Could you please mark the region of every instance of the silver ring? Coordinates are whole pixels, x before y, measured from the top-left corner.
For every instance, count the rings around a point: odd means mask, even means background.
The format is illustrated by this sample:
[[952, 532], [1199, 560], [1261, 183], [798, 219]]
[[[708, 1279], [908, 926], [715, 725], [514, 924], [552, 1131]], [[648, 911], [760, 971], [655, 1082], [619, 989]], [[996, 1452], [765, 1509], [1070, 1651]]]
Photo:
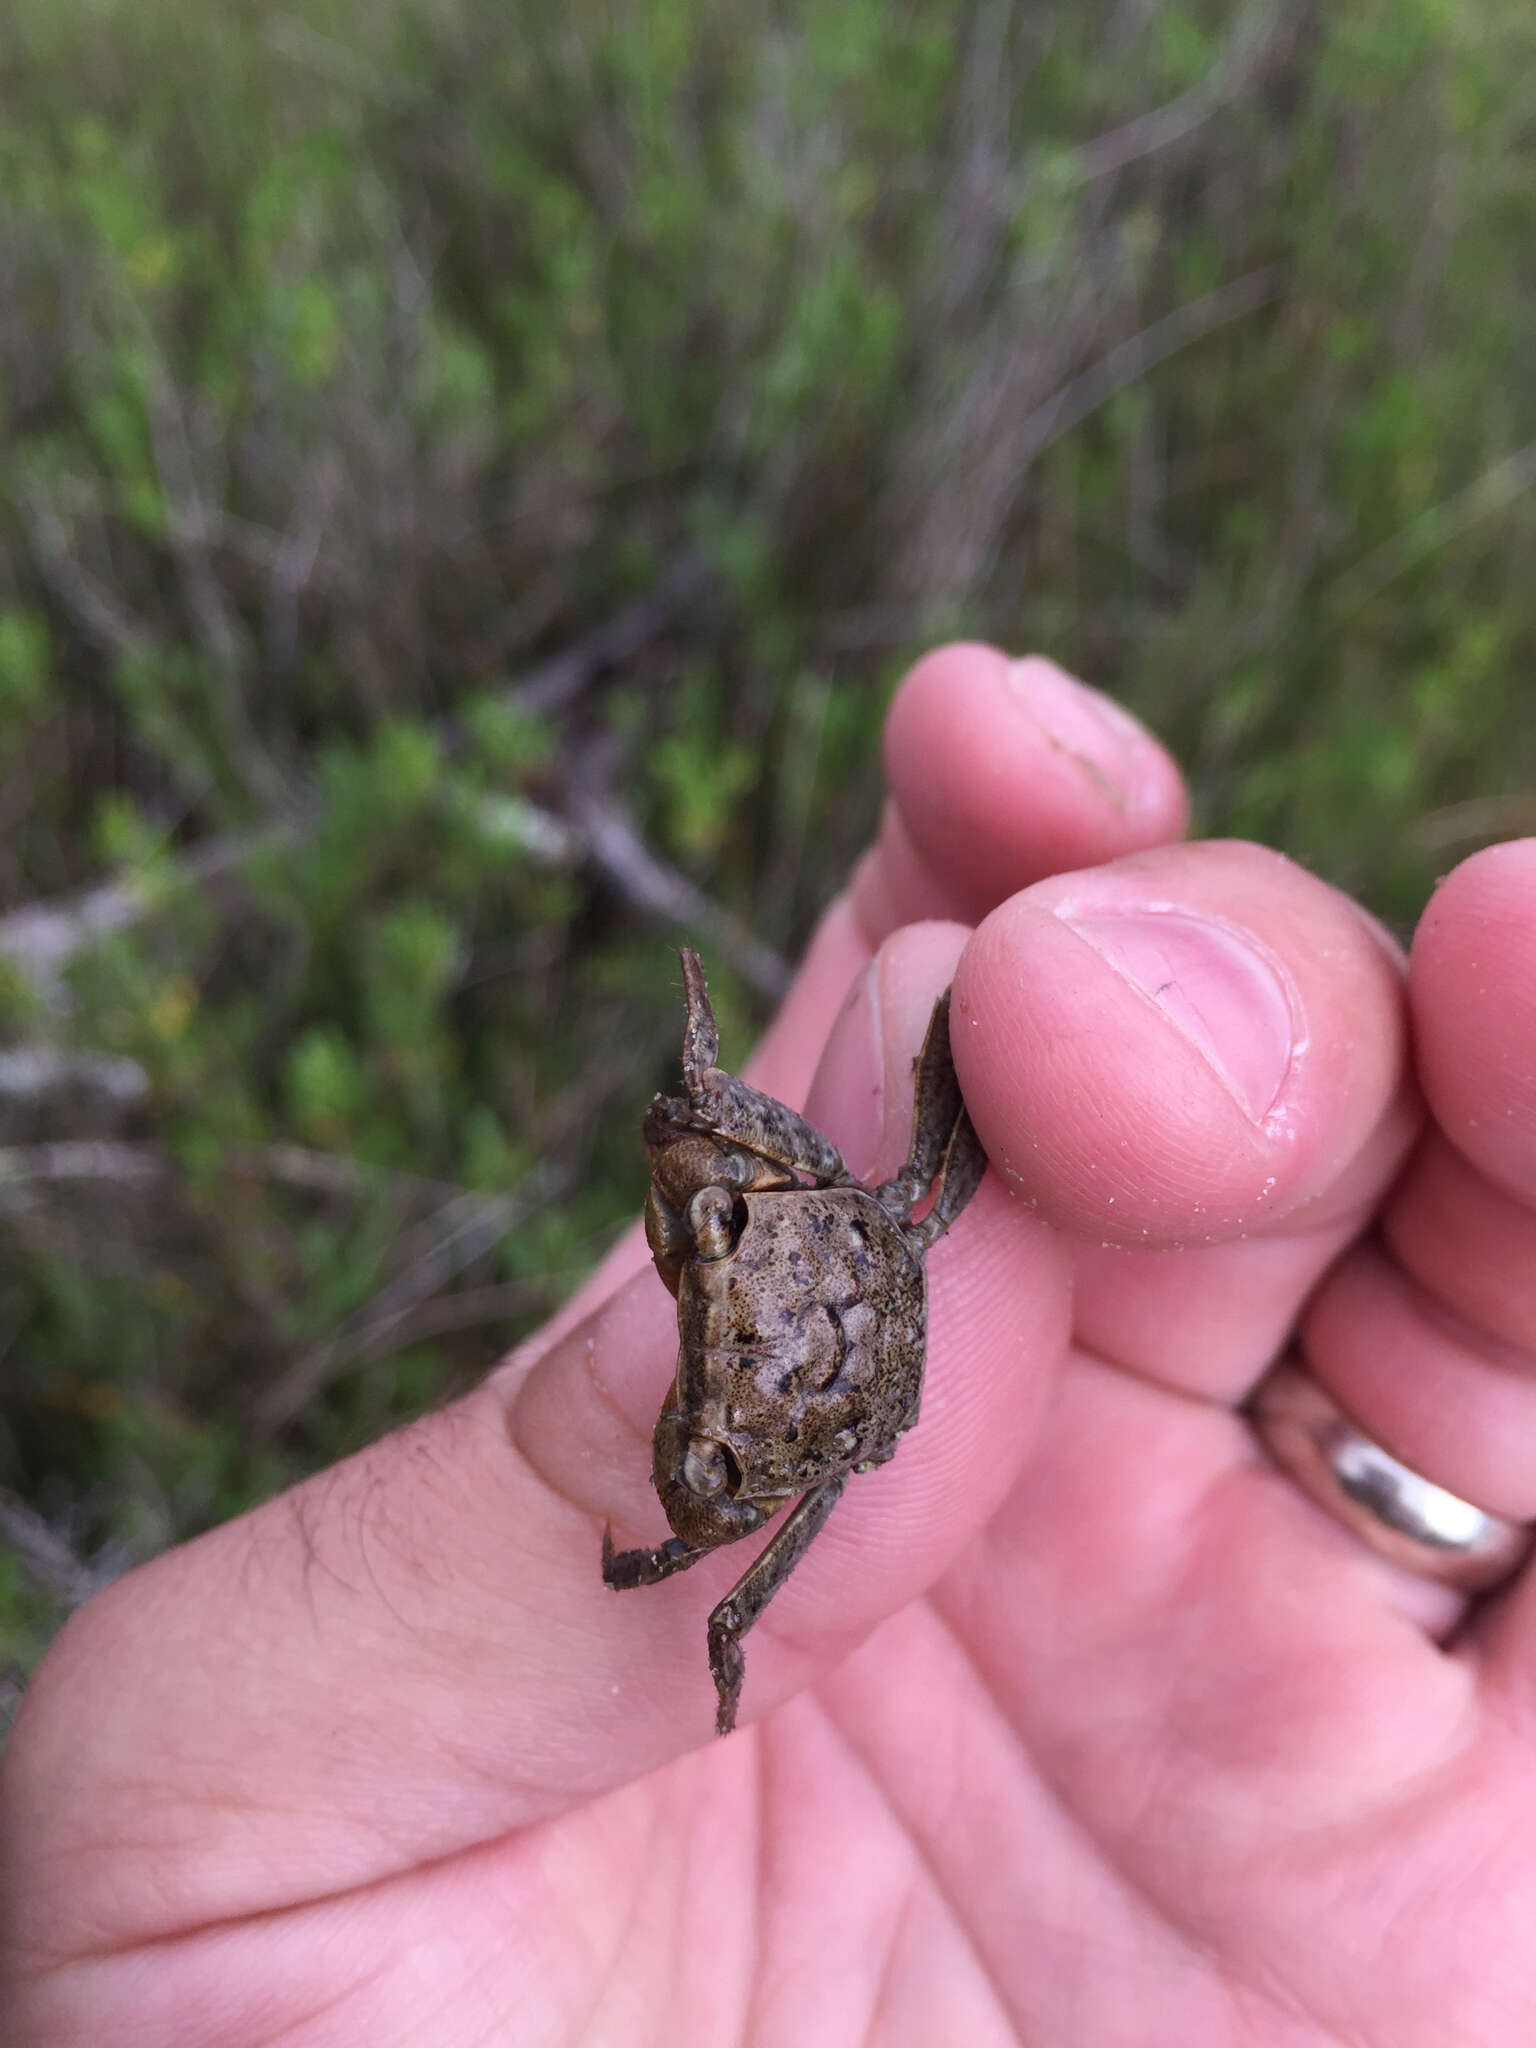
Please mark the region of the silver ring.
[[1295, 1364], [1285, 1360], [1268, 1374], [1253, 1394], [1248, 1410], [1258, 1437], [1278, 1465], [1316, 1503], [1380, 1555], [1411, 1571], [1468, 1592], [1486, 1590], [1511, 1576], [1531, 1552], [1533, 1527], [1490, 1513], [1439, 1486], [1407, 1466], [1362, 1431], [1321, 1386]]

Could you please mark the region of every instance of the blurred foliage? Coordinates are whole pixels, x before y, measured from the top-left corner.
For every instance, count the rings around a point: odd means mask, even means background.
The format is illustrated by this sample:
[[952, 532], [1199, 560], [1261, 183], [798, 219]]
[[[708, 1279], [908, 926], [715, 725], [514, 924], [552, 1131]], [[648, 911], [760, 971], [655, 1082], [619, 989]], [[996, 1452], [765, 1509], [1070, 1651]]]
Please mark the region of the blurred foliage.
[[[882, 708], [905, 663], [946, 631], [1041, 649], [1121, 695], [1191, 764], [1202, 829], [1266, 838], [1409, 925], [1436, 874], [1485, 838], [1536, 827], [1533, 656], [1536, 18], [1521, 0], [1353, 0], [1344, 8], [1160, 0], [1069, 9], [948, 0], [514, 0], [212, 0], [10, 0], [0, 35], [0, 913], [63, 903], [92, 940], [52, 954], [3, 927], [0, 1024], [29, 1058], [0, 1091], [0, 1482], [10, 1515], [99, 1574], [228, 1513], [462, 1384], [564, 1295], [640, 1199], [637, 1110], [676, 1058], [675, 911], [703, 888], [735, 944], [706, 942], [732, 1055], [765, 1008], [774, 948], [792, 954], [872, 824]], [[77, 1582], [0, 1552], [0, 1667], [28, 1663]], [[591, 819], [618, 816], [668, 880], [662, 899], [592, 858]], [[661, 588], [677, 598], [563, 684], [546, 665]]]

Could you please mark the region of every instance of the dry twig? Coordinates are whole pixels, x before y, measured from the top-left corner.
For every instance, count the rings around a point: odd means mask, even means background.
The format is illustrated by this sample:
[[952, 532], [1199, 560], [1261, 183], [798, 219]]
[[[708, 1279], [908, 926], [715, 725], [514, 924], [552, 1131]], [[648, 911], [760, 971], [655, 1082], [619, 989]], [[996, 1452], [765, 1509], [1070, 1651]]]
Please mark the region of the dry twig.
[[78, 1554], [64, 1536], [10, 1489], [0, 1486], [0, 1541], [10, 1549], [29, 1576], [68, 1612], [81, 1605], [114, 1571], [95, 1566]]
[[426, 1246], [342, 1330], [299, 1355], [264, 1389], [254, 1404], [254, 1423], [263, 1433], [274, 1434], [293, 1420], [337, 1372], [360, 1359], [381, 1354], [414, 1340], [397, 1333], [452, 1281], [489, 1251], [541, 1202], [557, 1197], [569, 1176], [543, 1165], [533, 1170], [518, 1186], [499, 1195], [458, 1194], [422, 1226]]
[[[561, 868], [588, 858], [622, 897], [647, 916], [688, 924], [705, 933], [751, 987], [773, 999], [787, 984], [788, 966], [779, 954], [760, 943], [692, 881], [651, 852], [617, 799], [592, 794], [572, 803], [572, 815], [563, 817], [520, 797], [488, 799], [496, 829], [515, 839], [525, 856], [538, 864]], [[58, 1013], [67, 1007], [63, 976], [70, 959], [85, 945], [143, 921], [166, 894], [238, 870], [259, 854], [306, 841], [318, 822], [313, 808], [297, 808], [255, 830], [218, 840], [167, 865], [154, 901], [130, 882], [108, 881], [56, 902], [31, 905], [0, 919], [0, 950], [23, 970], [45, 1004]], [[602, 676], [630, 661], [706, 587], [710, 573], [697, 555], [684, 554], [651, 593], [508, 689], [506, 698], [520, 709], [543, 715], [563, 707]], [[463, 735], [450, 729], [444, 736], [450, 751], [463, 744]]]
[[93, 1096], [117, 1109], [143, 1100], [150, 1084], [143, 1067], [131, 1059], [63, 1050], [44, 1044], [31, 1044], [0, 1051], [0, 1101], [31, 1102], [69, 1094]]
[[1075, 152], [1077, 169], [1084, 181], [1105, 177], [1133, 162], [1184, 139], [1242, 90], [1267, 54], [1282, 16], [1273, 0], [1260, 0], [1241, 16], [1215, 64], [1194, 87], [1087, 143]]

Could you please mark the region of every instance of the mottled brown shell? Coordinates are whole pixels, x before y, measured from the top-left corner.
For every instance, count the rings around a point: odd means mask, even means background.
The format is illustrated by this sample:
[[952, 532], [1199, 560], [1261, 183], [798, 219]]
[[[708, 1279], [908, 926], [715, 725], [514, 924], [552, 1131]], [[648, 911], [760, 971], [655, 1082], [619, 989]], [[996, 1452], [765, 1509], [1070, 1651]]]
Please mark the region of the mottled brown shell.
[[698, 1434], [724, 1444], [742, 1475], [735, 1497], [779, 1496], [805, 1488], [888, 1450], [917, 1417], [923, 1377], [926, 1286], [922, 1261], [911, 1235], [864, 1189], [853, 1186], [745, 1195], [746, 1222], [733, 1252], [716, 1261], [691, 1260], [683, 1270], [678, 1296], [680, 1342], [676, 1402]]

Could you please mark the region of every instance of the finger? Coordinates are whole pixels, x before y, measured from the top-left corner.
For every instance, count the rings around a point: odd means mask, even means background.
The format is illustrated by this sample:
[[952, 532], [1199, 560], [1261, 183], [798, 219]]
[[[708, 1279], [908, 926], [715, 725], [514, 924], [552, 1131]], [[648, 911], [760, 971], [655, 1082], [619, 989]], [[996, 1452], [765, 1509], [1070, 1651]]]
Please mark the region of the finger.
[[1007, 897], [1047, 875], [1093, 865], [1183, 836], [1188, 803], [1178, 768], [1151, 735], [1112, 699], [1084, 685], [1041, 656], [1013, 660], [991, 647], [965, 643], [939, 649], [912, 669], [893, 703], [885, 733], [885, 764], [890, 797], [877, 846], [856, 877], [853, 895], [862, 926], [876, 942], [903, 922], [946, 916], [973, 923]]
[[[675, 1363], [675, 1309], [652, 1274], [627, 1285], [520, 1380], [504, 1377], [266, 1506], [133, 1574], [80, 1611], [30, 1691], [7, 1761], [13, 1844], [46, 1827], [73, 1882], [63, 1896], [37, 1871], [25, 1890], [23, 1946], [76, 1954], [345, 1891], [547, 1816], [712, 1737], [714, 1699], [704, 1655], [706, 1615], [753, 1554], [714, 1556], [666, 1585], [618, 1595], [600, 1583], [599, 1536], [610, 1515], [622, 1540], [659, 1537], [660, 1512], [648, 1484], [650, 1429]], [[811, 1678], [945, 1566], [1010, 1484], [1065, 1338], [1067, 1277], [1051, 1236], [993, 1181], [933, 1254], [930, 1372], [923, 1420], [888, 1468], [854, 1479], [831, 1522], [748, 1642], [744, 1721]], [[911, 1064], [965, 933], [928, 925], [893, 940], [843, 1019], [825, 1113], [835, 1139], [890, 1154], [910, 1116]]]
[[1015, 661], [988, 646], [964, 643], [938, 649], [916, 665], [897, 691], [885, 728], [884, 753], [889, 793], [877, 842], [818, 930], [792, 993], [756, 1054], [752, 1078], [785, 1099], [800, 1100], [811, 1076], [804, 1049], [821, 1047], [848, 986], [884, 938], [908, 923], [939, 918], [973, 922], [1013, 892], [1047, 875], [1112, 859], [1136, 849], [1181, 837], [1187, 821], [1187, 799], [1176, 764], [1144, 728], [1110, 699], [1038, 656]]
[[[1125, 710], [1040, 657], [1013, 660], [987, 645], [961, 644], [939, 649], [917, 664], [899, 688], [886, 724], [885, 756], [890, 792], [876, 844], [864, 858], [850, 887], [824, 913], [778, 1014], [743, 1070], [752, 1083], [796, 1107], [803, 1105], [819, 1053], [850, 987], [886, 936], [925, 918], [972, 921], [1016, 891], [1052, 873], [1084, 867], [1183, 835], [1188, 804], [1180, 774], [1165, 750]], [[576, 1296], [524, 1351], [527, 1363], [649, 1260], [637, 1229], [626, 1234]]]
[[1521, 1520], [1536, 1517], [1536, 840], [1487, 850], [1465, 863], [1438, 889], [1414, 940], [1410, 988], [1420, 1076], [1437, 1124], [1384, 1212], [1381, 1243], [1358, 1247], [1321, 1289], [1301, 1332], [1309, 1368], [1365, 1430], [1411, 1468], [1485, 1509]]
[[1254, 846], [1225, 843], [1161, 848], [1086, 874], [1056, 878], [1010, 900], [980, 926], [956, 973], [952, 1027], [957, 1065], [972, 1115], [996, 1166], [1077, 1245], [1078, 1338], [1101, 1355], [1187, 1391], [1239, 1400], [1273, 1356], [1317, 1277], [1360, 1228], [1413, 1142], [1419, 1112], [1407, 1074], [1400, 970], [1374, 926], [1344, 898], [1281, 857]]

